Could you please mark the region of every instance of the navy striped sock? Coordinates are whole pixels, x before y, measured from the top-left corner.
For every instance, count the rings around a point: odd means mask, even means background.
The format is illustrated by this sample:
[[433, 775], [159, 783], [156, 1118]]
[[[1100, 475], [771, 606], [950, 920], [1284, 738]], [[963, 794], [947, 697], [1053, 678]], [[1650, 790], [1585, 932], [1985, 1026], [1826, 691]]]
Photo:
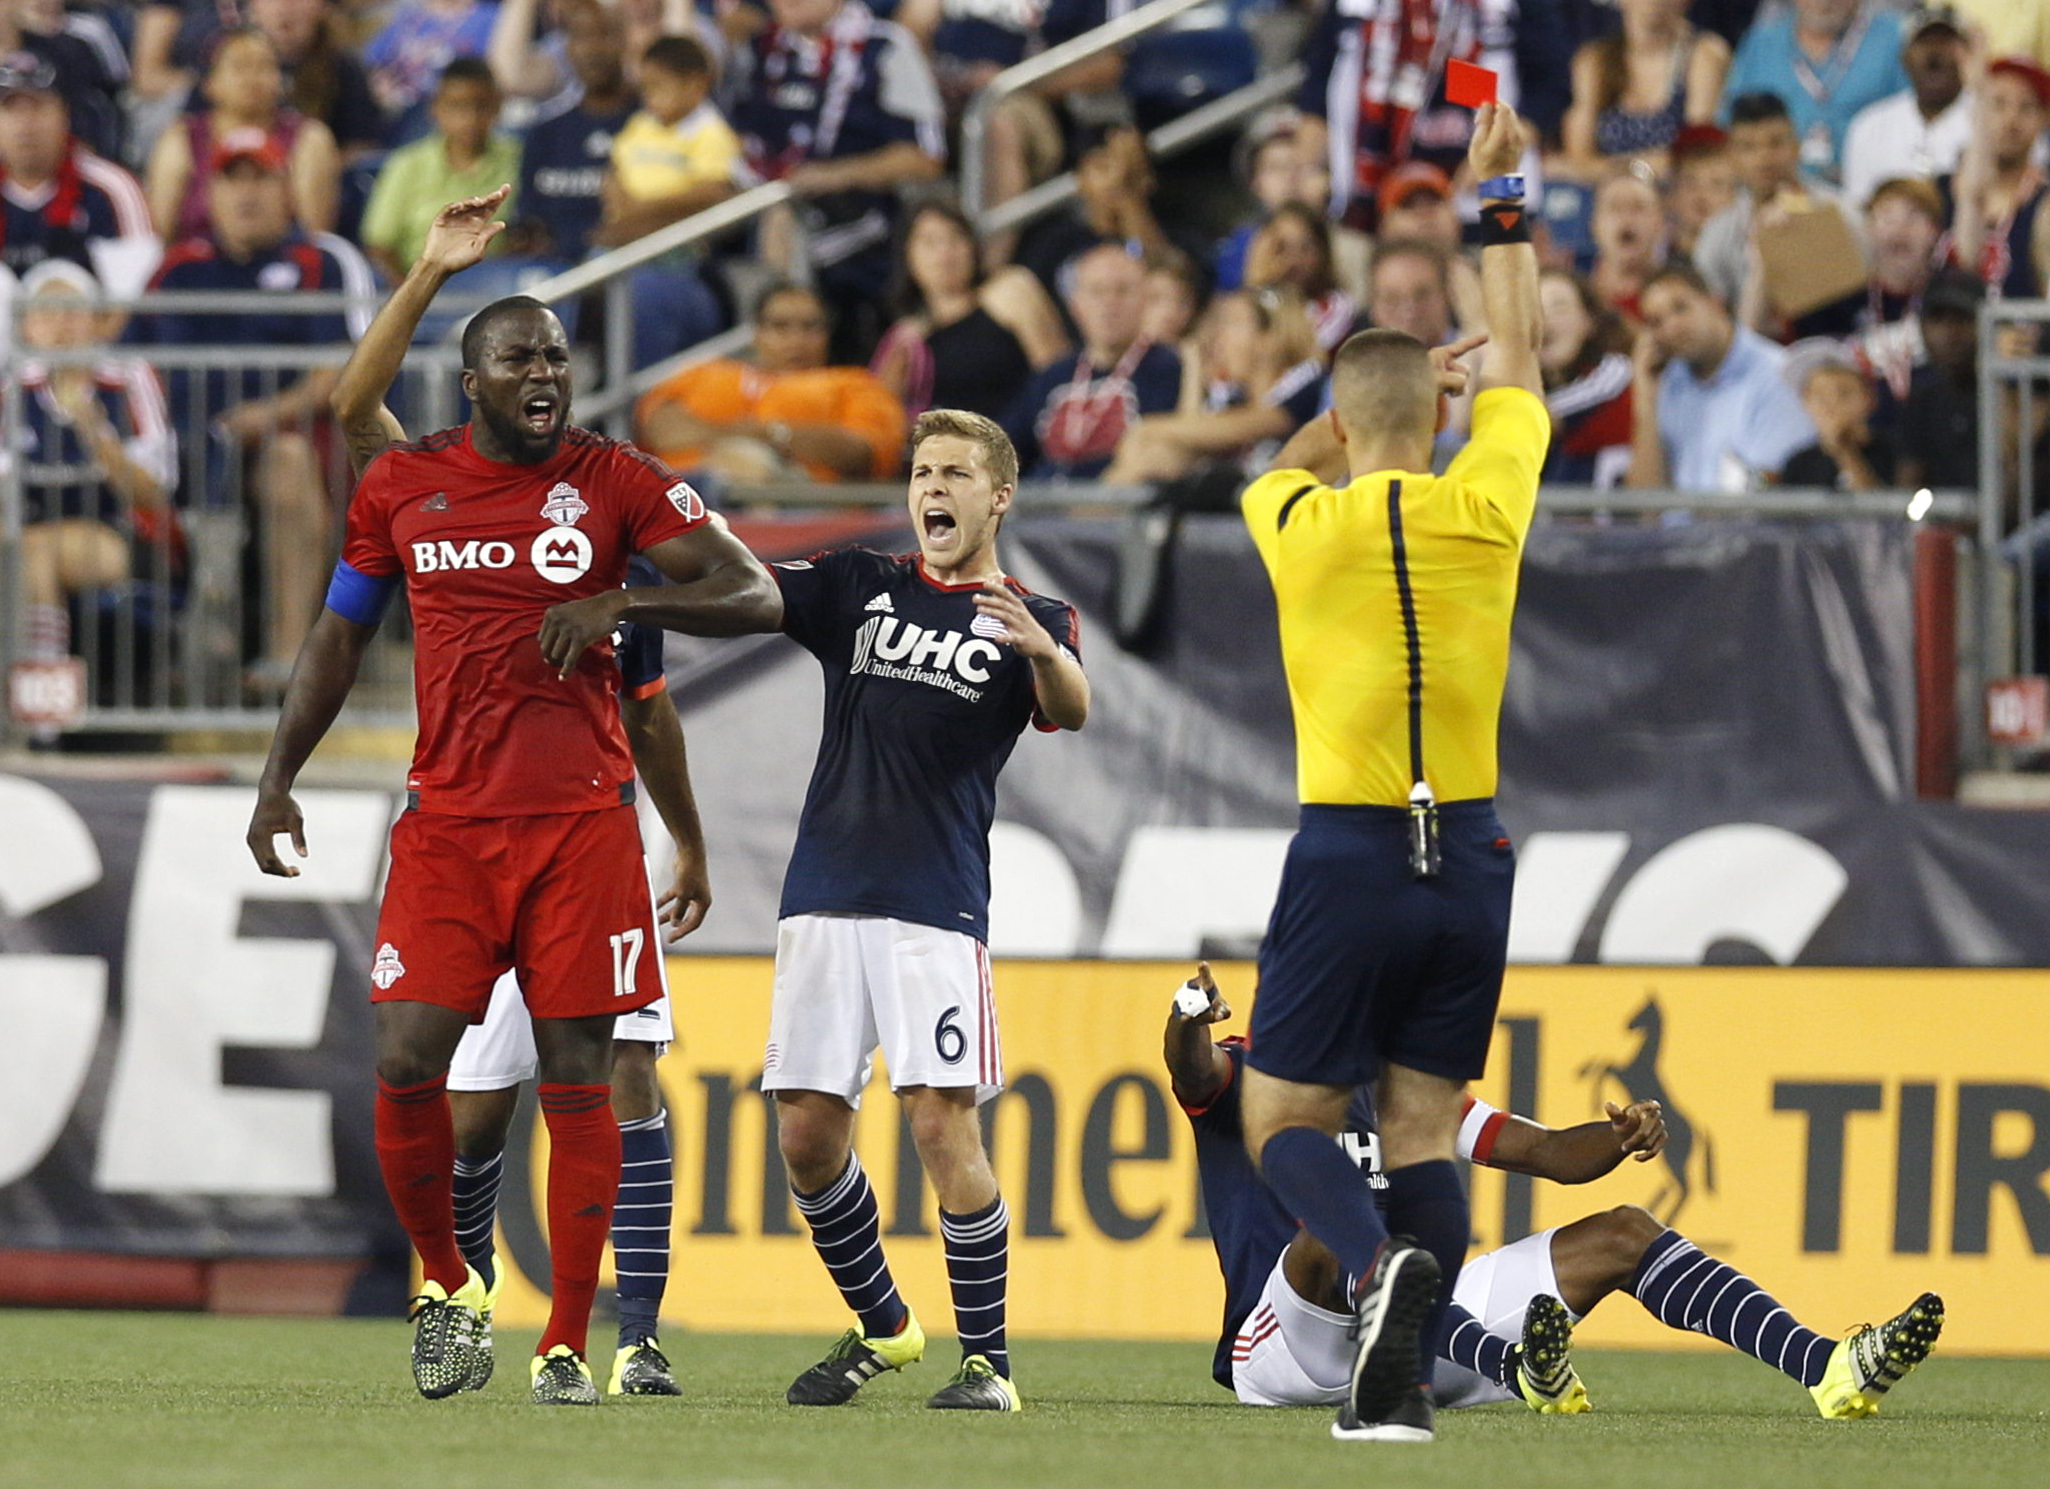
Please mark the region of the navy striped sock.
[[1510, 1363], [1512, 1342], [1485, 1329], [1475, 1317], [1454, 1301], [1447, 1306], [1444, 1332], [1437, 1353], [1445, 1359], [1514, 1391]]
[[1809, 1388], [1820, 1383], [1835, 1342], [1799, 1324], [1786, 1309], [1750, 1279], [1704, 1252], [1670, 1228], [1650, 1243], [1631, 1281], [1630, 1290], [1650, 1312], [1669, 1327], [1706, 1334], [1770, 1365]]
[[496, 1282], [492, 1259], [496, 1211], [503, 1172], [503, 1152], [476, 1161], [457, 1155], [453, 1167], [452, 1196], [457, 1244], [467, 1262], [479, 1272], [488, 1288]]
[[940, 1211], [942, 1237], [963, 1356], [982, 1354], [1000, 1375], [1011, 1377], [1006, 1337], [1006, 1299], [1008, 1268], [1008, 1210], [1000, 1194], [986, 1207], [966, 1216]]
[[666, 1110], [648, 1118], [620, 1124], [622, 1155], [621, 1181], [613, 1213], [611, 1234], [615, 1257], [619, 1343], [623, 1347], [655, 1337], [659, 1328], [659, 1312], [669, 1273], [673, 1178]]
[[886, 1338], [898, 1332], [908, 1316], [884, 1256], [876, 1201], [857, 1154], [851, 1154], [840, 1176], [822, 1190], [809, 1194], [792, 1189], [796, 1204], [811, 1228], [814, 1244], [849, 1307], [859, 1315], [865, 1338]]

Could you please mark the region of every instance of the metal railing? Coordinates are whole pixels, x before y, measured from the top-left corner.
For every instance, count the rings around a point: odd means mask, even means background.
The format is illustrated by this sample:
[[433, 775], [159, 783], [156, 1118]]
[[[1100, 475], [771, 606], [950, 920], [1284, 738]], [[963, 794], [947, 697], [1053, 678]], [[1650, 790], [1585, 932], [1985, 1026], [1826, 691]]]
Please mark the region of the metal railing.
[[1980, 556], [1979, 618], [1983, 682], [2007, 676], [2032, 676], [2046, 671], [2046, 629], [2038, 612], [2050, 594], [2050, 566], [2050, 494], [2041, 489], [2037, 473], [2037, 428], [2050, 413], [2050, 356], [2038, 351], [2016, 356], [2002, 353], [2002, 333], [2009, 328], [2028, 328], [2040, 336], [2050, 321], [2050, 301], [2001, 300], [1984, 305], [1979, 318], [1978, 457], [1981, 499], [1978, 525]]

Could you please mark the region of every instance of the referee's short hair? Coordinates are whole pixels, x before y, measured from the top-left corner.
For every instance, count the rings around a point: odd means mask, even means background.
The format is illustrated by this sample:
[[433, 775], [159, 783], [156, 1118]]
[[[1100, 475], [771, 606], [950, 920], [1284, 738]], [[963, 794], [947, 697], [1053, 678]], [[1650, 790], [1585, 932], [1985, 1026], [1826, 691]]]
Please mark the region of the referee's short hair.
[[953, 436], [968, 440], [979, 448], [994, 488], [1015, 487], [1019, 476], [1018, 457], [1012, 441], [996, 422], [980, 414], [958, 409], [931, 409], [919, 415], [912, 429], [911, 448], [914, 453], [926, 439], [938, 436]]
[[1348, 434], [1409, 436], [1434, 434], [1438, 424], [1438, 382], [1426, 347], [1416, 338], [1404, 332], [1379, 328], [1354, 333], [1336, 352], [1331, 376], [1333, 404]]

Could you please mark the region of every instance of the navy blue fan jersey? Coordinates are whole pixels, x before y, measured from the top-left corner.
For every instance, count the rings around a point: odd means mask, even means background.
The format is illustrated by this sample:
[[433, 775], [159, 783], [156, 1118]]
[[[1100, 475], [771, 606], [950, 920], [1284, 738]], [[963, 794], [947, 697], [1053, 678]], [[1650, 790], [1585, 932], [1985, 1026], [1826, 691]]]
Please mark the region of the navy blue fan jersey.
[[523, 142], [518, 200], [519, 215], [539, 220], [548, 230], [554, 253], [574, 261], [584, 258], [602, 214], [601, 189], [615, 138], [633, 113], [631, 105], [610, 113], [593, 113], [580, 101], [543, 116], [528, 130]]
[[[834, 912], [882, 916], [963, 932], [986, 942], [990, 890], [988, 836], [994, 815], [996, 778], [1028, 722], [1051, 729], [1037, 714], [1031, 664], [995, 637], [1002, 629], [973, 606], [978, 584], [947, 586], [928, 578], [917, 555], [891, 556], [855, 547], [770, 566], [782, 589], [785, 633], [820, 659], [826, 680], [821, 742], [784, 885], [780, 916]], [[1077, 615], [1070, 606], [1007, 581], [1048, 632], [1073, 655], [1079, 652]]]

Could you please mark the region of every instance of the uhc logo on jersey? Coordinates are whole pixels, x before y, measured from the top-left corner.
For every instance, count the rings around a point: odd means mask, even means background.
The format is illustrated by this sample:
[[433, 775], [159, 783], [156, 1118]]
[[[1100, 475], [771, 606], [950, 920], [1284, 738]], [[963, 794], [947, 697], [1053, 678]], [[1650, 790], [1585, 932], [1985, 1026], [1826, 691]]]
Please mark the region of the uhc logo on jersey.
[[1002, 657], [1001, 647], [986, 639], [968, 639], [960, 631], [933, 631], [892, 615], [879, 615], [863, 623], [856, 633], [850, 675], [867, 675], [922, 683], [950, 691], [971, 702], [980, 701], [983, 685], [991, 680], [990, 666]]
[[420, 541], [412, 544], [415, 574], [424, 574], [455, 570], [508, 569], [514, 561], [515, 551], [512, 544], [500, 541], [482, 541], [473, 539], [460, 543], [445, 539], [436, 541]]
[[590, 538], [577, 527], [555, 526], [545, 530], [535, 538], [530, 551], [531, 562], [542, 577], [555, 584], [570, 584], [584, 576], [591, 569], [593, 550]]

